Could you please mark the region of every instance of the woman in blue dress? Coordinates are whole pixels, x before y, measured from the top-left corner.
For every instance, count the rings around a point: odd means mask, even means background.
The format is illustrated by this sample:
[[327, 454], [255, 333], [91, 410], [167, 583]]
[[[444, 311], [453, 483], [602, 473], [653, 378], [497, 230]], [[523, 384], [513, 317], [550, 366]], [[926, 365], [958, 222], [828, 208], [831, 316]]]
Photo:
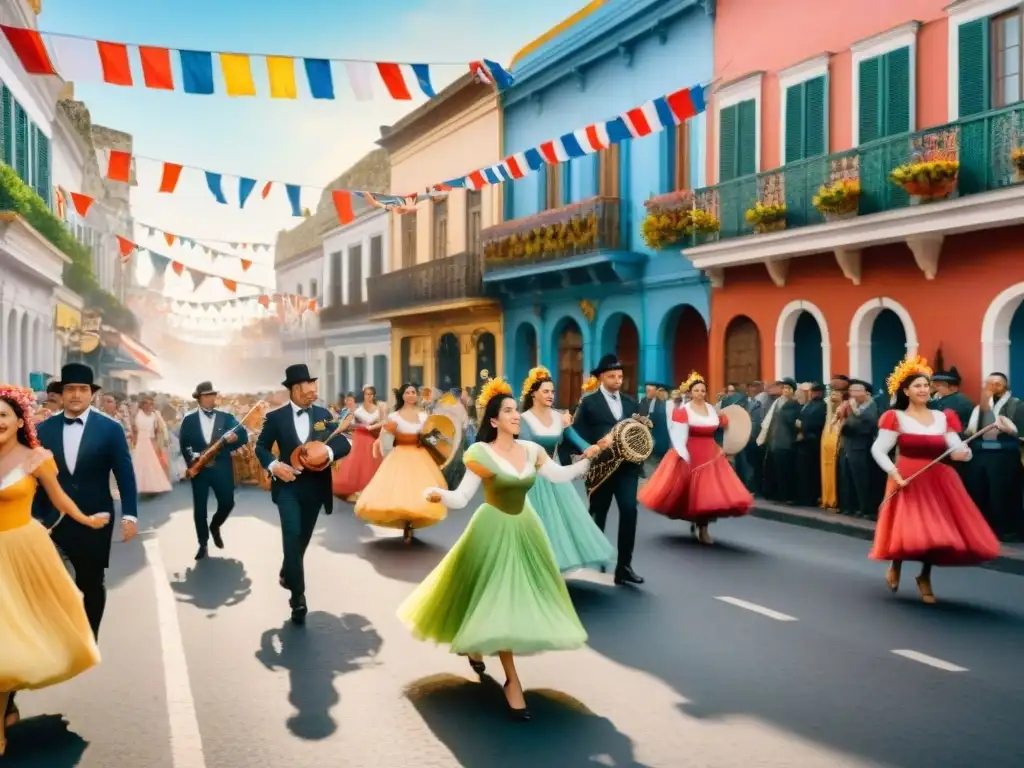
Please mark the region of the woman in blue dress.
[[[528, 495], [528, 499], [540, 518], [550, 541], [559, 569], [562, 573], [581, 568], [602, 568], [615, 560], [616, 551], [590, 516], [587, 508], [573, 484], [557, 484], [538, 476]], [[519, 439], [535, 442], [543, 447], [549, 457], [553, 457], [564, 435], [581, 455], [590, 446], [573, 430], [568, 414], [552, 409], [555, 396], [555, 387], [549, 371], [541, 366], [532, 369], [523, 385]]]

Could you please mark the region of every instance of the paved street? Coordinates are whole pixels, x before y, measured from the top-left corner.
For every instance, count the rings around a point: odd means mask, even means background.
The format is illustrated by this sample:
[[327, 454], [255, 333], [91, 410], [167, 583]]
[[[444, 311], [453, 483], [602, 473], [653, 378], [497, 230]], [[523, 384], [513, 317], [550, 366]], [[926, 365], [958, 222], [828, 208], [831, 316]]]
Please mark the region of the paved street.
[[188, 490], [183, 485], [171, 497], [145, 502], [142, 541], [116, 547], [109, 606], [101, 640], [105, 664], [69, 684], [19, 698], [26, 721], [11, 732], [5, 768], [243, 768], [260, 765], [300, 768], [375, 766], [576, 768], [582, 766], [787, 768], [885, 765], [906, 768], [1020, 765], [1024, 680], [1024, 578], [980, 569], [935, 571], [936, 607], [921, 606], [909, 566], [903, 591], [894, 598], [884, 586], [884, 566], [866, 560], [866, 541], [755, 518], [714, 525], [717, 547], [697, 547], [683, 525], [642, 513], [635, 566], [649, 581], [643, 589], [619, 589], [601, 574], [569, 577], [571, 593], [591, 638], [587, 650], [522, 659], [520, 669], [535, 720], [525, 725], [505, 719], [500, 664], [488, 662], [495, 677], [478, 683], [464, 660], [411, 639], [394, 615], [398, 603], [441, 557], [467, 522], [472, 508], [454, 513], [412, 546], [359, 524], [344, 503], [321, 522], [307, 561], [310, 613], [306, 628], [289, 627], [285, 594], [276, 583], [280, 556], [276, 515], [268, 494], [246, 489], [225, 532], [227, 548], [197, 566]]

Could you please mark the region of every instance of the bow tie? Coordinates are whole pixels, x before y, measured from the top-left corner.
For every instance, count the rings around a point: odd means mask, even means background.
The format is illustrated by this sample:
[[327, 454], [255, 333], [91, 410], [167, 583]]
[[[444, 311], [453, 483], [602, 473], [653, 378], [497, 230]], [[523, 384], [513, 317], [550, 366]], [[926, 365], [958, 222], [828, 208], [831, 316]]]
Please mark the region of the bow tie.
[[216, 415], [215, 414], [214, 411], [210, 410], [203, 410], [202, 413], [206, 416], [212, 418]]
[[305, 415], [309, 413], [309, 409], [307, 408], [305, 409], [298, 409], [296, 412], [296, 417], [299, 417]]
[[609, 393], [609, 397], [612, 401], [616, 401], [618, 400], [618, 396], [617, 394]]
[[64, 416], [64, 423], [67, 425], [77, 424], [80, 425], [84, 425], [83, 419], [79, 417], [71, 418]]

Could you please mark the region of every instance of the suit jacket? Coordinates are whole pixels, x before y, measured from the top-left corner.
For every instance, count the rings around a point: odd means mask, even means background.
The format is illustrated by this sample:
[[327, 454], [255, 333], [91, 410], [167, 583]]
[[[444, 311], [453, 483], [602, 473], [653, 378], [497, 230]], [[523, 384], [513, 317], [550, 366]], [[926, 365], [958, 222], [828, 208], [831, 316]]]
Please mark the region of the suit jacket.
[[[966, 430], [972, 414], [974, 407], [970, 400], [960, 392], [954, 392], [947, 396], [933, 399], [929, 403], [929, 408], [936, 410], [951, 410], [960, 418], [962, 429]], [[961, 437], [965, 436], [967, 432], [962, 432]]]
[[827, 418], [827, 403], [822, 399], [814, 399], [805, 404], [802, 408], [799, 417], [801, 434], [804, 442], [820, 442]]
[[[63, 443], [64, 417], [60, 412], [37, 425], [37, 435], [42, 446], [53, 454], [58, 468], [58, 483], [84, 514], [89, 515], [101, 512], [114, 513], [114, 504], [109, 476], [114, 475], [121, 498], [122, 516], [138, 518], [138, 490], [130, 450], [122, 425], [99, 411], [92, 408], [85, 424], [74, 472], [70, 472], [65, 459]], [[89, 528], [67, 517], [53, 530], [53, 539], [71, 558], [77, 554], [102, 559], [104, 566], [108, 565], [114, 526], [110, 525], [98, 530]], [[49, 527], [58, 521], [59, 515], [41, 486], [37, 490], [33, 503], [33, 515]]]
[[868, 400], [862, 408], [859, 414], [851, 412], [851, 414], [843, 423], [840, 439], [841, 450], [848, 452], [854, 451], [869, 452], [876, 435], [879, 412], [876, 400]]
[[[181, 452], [187, 464], [191, 465], [211, 444], [204, 440], [200, 412], [197, 410], [186, 415], [182, 421], [179, 438]], [[245, 446], [249, 440], [245, 428], [240, 428], [235, 431], [238, 438], [237, 442], [227, 444], [200, 473], [197, 477], [231, 477], [233, 482], [233, 469], [231, 453]], [[235, 416], [225, 411], [214, 410], [214, 422], [211, 443], [216, 441], [228, 431], [239, 426]]]
[[[622, 419], [615, 418], [602, 392], [598, 389], [582, 398], [574, 417], [573, 426], [578, 434], [589, 444], [594, 444], [607, 435], [618, 422], [639, 413], [637, 401], [620, 391], [619, 395], [622, 405]], [[616, 473], [623, 472], [640, 474], [643, 468], [639, 465], [624, 462]]]
[[[302, 444], [295, 429], [292, 406], [291, 402], [268, 413], [256, 445], [255, 451], [260, 464], [269, 471], [270, 464], [279, 459], [272, 452], [272, 447], [276, 442], [281, 460], [288, 462], [293, 451]], [[325, 470], [317, 472], [305, 470], [291, 483], [283, 483], [272, 476], [271, 489], [272, 499], [276, 504], [282, 493], [300, 493], [304, 498], [322, 503], [329, 514], [333, 509], [333, 498], [331, 480], [331, 469], [329, 465]], [[334, 418], [329, 410], [316, 404], [309, 407], [310, 433], [306, 442], [325, 440], [336, 427], [326, 424]], [[350, 443], [344, 436], [339, 435], [326, 442], [337, 462], [349, 453]], [[315, 427], [320, 422], [324, 422], [324, 428], [317, 431]]]
[[785, 402], [776, 400], [775, 410], [768, 428], [765, 444], [769, 450], [791, 450], [795, 449], [797, 430], [795, 422], [799, 419], [802, 407], [799, 402], [792, 398]]

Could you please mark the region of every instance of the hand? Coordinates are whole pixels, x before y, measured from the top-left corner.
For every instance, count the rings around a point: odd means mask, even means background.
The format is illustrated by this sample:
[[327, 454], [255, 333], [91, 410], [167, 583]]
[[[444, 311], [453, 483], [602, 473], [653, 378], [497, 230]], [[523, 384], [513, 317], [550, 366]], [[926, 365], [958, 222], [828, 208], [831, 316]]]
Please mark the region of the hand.
[[591, 459], [598, 455], [603, 449], [598, 445], [590, 445], [583, 453], [583, 458], [587, 459]]
[[969, 460], [971, 455], [969, 449], [965, 447], [961, 447], [951, 453], [950, 456], [951, 460], [956, 461], [961, 461], [961, 462]]
[[612, 443], [611, 438], [606, 436], [602, 438], [598, 441], [597, 445], [601, 450], [605, 450], [609, 448]]
[[1014, 425], [1007, 417], [1000, 415], [996, 422], [997, 429], [1002, 432], [1009, 434], [1013, 434], [1017, 431]]
[[279, 460], [274, 466], [272, 472], [275, 477], [283, 482], [291, 483], [295, 480], [297, 473], [295, 469], [289, 465]]
[[138, 533], [136, 521], [126, 520], [123, 519], [121, 523], [122, 537], [124, 543], [130, 542]]
[[907, 482], [897, 470], [893, 470], [890, 474], [890, 476], [899, 488], [906, 486]]
[[442, 498], [440, 489], [434, 488], [428, 488], [424, 493], [424, 499], [431, 503], [437, 503], [441, 502]]
[[98, 513], [87, 517], [84, 524], [93, 529], [100, 529], [106, 527], [110, 522], [111, 517], [109, 513]]
[[231, 444], [236, 443], [238, 439], [237, 434], [233, 431], [226, 433], [224, 439], [227, 444]]
[[572, 423], [572, 418], [566, 410], [561, 413], [562, 419], [562, 423], [563, 429], [570, 427]]
[[380, 438], [374, 441], [372, 448], [372, 455], [374, 459], [380, 458], [382, 454], [382, 448]]

